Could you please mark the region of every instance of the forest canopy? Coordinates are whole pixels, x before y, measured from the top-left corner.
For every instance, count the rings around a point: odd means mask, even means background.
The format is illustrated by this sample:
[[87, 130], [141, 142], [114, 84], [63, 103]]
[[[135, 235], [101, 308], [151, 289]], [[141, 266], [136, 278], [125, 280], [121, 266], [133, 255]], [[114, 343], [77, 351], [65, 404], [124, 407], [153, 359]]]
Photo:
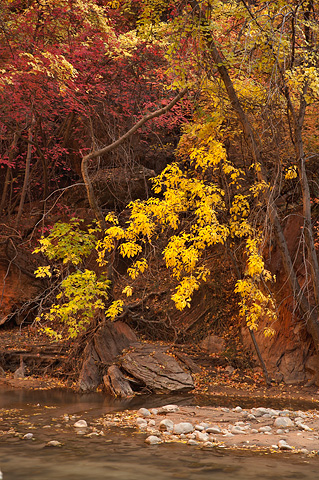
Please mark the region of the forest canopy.
[[[318, 7], [314, 1], [190, 1], [140, 0], [98, 1], [44, 0], [38, 1], [6, 0], [1, 3], [0, 58], [0, 151], [2, 195], [0, 208], [5, 215], [15, 215], [15, 229], [19, 227], [26, 203], [40, 201], [45, 215], [46, 206], [59, 192], [83, 182], [95, 221], [87, 224], [60, 201], [54, 205], [67, 220], [46, 228], [35, 251], [47, 257], [50, 265], [43, 262], [36, 272], [39, 277], [49, 278], [57, 295], [54, 302], [39, 308], [39, 322], [53, 335], [76, 336], [102, 313], [113, 320], [125, 310], [125, 299], [134, 295], [134, 281], [149, 268], [154, 251], [161, 251], [165, 265], [175, 283], [172, 299], [179, 310], [189, 307], [194, 293], [211, 275], [208, 252], [215, 248], [224, 249], [231, 258], [239, 304], [238, 312], [253, 331], [263, 319], [266, 336], [279, 327], [274, 274], [267, 265], [274, 249], [278, 249], [295, 308], [318, 349], [319, 270], [317, 257], [318, 145], [317, 133], [319, 88], [318, 61]], [[135, 164], [154, 170], [151, 193], [133, 199], [125, 208], [101, 204], [93, 179], [103, 169], [127, 168]], [[284, 233], [285, 222], [292, 210], [302, 217], [299, 252], [304, 266], [302, 280], [296, 268], [296, 259], [289, 250]], [[119, 297], [114, 296], [115, 260], [121, 256], [127, 264], [127, 284]], [[90, 258], [96, 259], [96, 267], [89, 267]], [[61, 322], [61, 330], [56, 329], [57, 320]]]

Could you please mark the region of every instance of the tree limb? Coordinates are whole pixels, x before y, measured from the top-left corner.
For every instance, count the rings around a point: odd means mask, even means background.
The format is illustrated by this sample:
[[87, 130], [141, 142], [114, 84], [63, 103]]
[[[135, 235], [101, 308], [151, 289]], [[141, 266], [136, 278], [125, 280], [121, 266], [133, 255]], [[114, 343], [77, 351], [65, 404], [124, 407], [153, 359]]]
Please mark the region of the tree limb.
[[153, 118], [161, 116], [168, 112], [186, 93], [188, 89], [184, 88], [168, 105], [146, 115], [134, 125], [134, 126], [118, 139], [111, 144], [104, 147], [98, 150], [93, 151], [82, 158], [81, 167], [82, 176], [86, 187], [89, 204], [95, 213], [96, 217], [100, 222], [102, 227], [105, 228], [106, 226], [104, 218], [99, 208], [92, 184], [88, 174], [88, 161], [113, 150], [120, 145], [144, 124]]

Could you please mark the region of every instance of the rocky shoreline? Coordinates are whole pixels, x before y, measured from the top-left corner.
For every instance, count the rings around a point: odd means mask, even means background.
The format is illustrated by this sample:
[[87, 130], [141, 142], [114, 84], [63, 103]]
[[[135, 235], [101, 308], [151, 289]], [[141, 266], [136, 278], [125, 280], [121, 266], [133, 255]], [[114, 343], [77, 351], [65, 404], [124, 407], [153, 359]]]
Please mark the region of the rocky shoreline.
[[244, 409], [239, 406], [231, 409], [222, 407], [189, 407], [174, 405], [167, 405], [162, 407], [149, 409], [141, 408], [139, 410], [107, 415], [98, 421], [104, 428], [125, 427], [136, 428], [138, 432], [145, 435], [145, 443], [151, 445], [158, 445], [164, 443], [179, 442], [195, 447], [214, 448], [244, 449], [273, 452], [291, 452], [306, 455], [319, 455], [319, 411], [315, 410], [307, 411], [277, 410], [270, 408], [259, 407], [250, 409]]

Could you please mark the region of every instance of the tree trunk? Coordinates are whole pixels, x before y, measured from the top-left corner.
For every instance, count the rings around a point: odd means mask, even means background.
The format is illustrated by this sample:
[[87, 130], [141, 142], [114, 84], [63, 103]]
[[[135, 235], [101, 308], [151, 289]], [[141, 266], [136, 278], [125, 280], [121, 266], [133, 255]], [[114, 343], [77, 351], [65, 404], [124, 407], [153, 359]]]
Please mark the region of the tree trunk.
[[[6, 174], [3, 191], [2, 193], [0, 207], [0, 213], [3, 210], [5, 205], [9, 186], [10, 184], [11, 168], [8, 164]], [[13, 159], [17, 145], [18, 139], [18, 135], [19, 134], [15, 133], [13, 139], [13, 141], [10, 147], [9, 156], [9, 163], [11, 163]]]
[[[274, 231], [284, 268], [294, 296], [302, 311], [306, 315], [307, 325], [307, 330], [312, 337], [317, 351], [319, 351], [319, 327], [317, 313], [314, 312], [308, 300], [300, 287], [282, 228], [276, 207], [269, 189], [265, 189], [263, 194], [269, 217], [274, 229]], [[242, 107], [233, 85], [232, 81], [212, 38], [210, 36], [209, 41], [209, 49], [221, 79], [223, 82], [229, 99], [234, 110], [242, 126], [246, 141], [250, 149], [255, 163], [261, 167], [257, 169], [257, 176], [259, 180], [267, 183], [263, 159], [250, 123], [248, 118]], [[304, 200], [305, 230], [309, 245], [311, 267], [314, 277], [315, 282], [313, 286], [316, 291], [316, 276], [319, 272], [317, 259], [312, 235], [309, 188], [304, 167], [304, 159], [300, 157], [299, 167], [300, 171]]]
[[34, 119], [32, 119], [32, 122], [30, 127], [29, 127], [27, 152], [26, 163], [25, 171], [24, 182], [20, 199], [20, 202], [17, 217], [16, 216], [15, 228], [18, 228], [22, 213], [25, 201], [28, 184], [29, 180], [31, 160], [32, 156], [32, 141], [33, 135]]

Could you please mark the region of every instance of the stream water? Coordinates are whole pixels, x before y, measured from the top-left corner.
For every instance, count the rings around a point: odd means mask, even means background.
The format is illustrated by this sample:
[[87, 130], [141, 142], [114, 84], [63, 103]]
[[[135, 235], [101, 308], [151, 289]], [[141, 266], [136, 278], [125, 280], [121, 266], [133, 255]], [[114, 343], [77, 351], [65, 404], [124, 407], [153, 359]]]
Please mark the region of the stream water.
[[[0, 393], [0, 431], [12, 428], [21, 434], [33, 432], [34, 440], [22, 440], [18, 436], [10, 435], [0, 436], [0, 466], [4, 480], [85, 480], [163, 480], [167, 479], [204, 480], [239, 480], [284, 479], [313, 480], [318, 477], [319, 457], [310, 458], [291, 454], [268, 455], [225, 451], [221, 449], [201, 449], [181, 444], [165, 444], [149, 447], [144, 442], [145, 434], [139, 434], [134, 431], [114, 429], [106, 435], [90, 438], [75, 434], [73, 426], [69, 427], [61, 418], [66, 414], [85, 419], [90, 423], [107, 413], [127, 409], [134, 409], [144, 406], [149, 408], [169, 403], [190, 404], [203, 404], [235, 406], [239, 404], [246, 407], [254, 406], [249, 399], [223, 398], [208, 399], [203, 397], [167, 397], [163, 396], [137, 397], [129, 401], [121, 401], [107, 398], [100, 394], [79, 395], [63, 390], [44, 391], [4, 390]], [[60, 448], [44, 447], [49, 440], [58, 440], [64, 445]], [[286, 405], [287, 408], [301, 409], [301, 405]], [[258, 407], [263, 403], [258, 400]], [[311, 405], [304, 405], [305, 410]]]

